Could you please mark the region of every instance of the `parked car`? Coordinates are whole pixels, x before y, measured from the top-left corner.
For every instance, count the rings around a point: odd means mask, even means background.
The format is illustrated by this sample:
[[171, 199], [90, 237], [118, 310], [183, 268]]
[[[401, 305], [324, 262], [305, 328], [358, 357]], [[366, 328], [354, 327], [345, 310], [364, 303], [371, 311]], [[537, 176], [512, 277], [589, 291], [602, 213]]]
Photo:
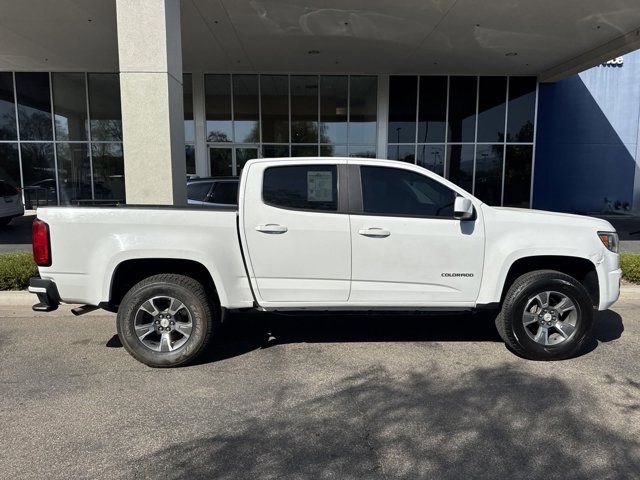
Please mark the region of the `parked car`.
[[234, 177], [209, 177], [205, 178], [190, 179], [187, 183], [187, 196], [189, 205], [227, 206], [232, 205], [237, 205], [239, 179]]
[[0, 180], [0, 227], [7, 225], [13, 218], [25, 215], [24, 214], [24, 207], [20, 190], [6, 181]]
[[514, 352], [531, 359], [552, 360], [571, 357], [589, 336], [596, 310], [605, 310], [618, 299], [620, 276], [617, 233], [609, 222], [584, 216], [489, 206], [451, 182], [417, 165], [384, 160], [348, 158], [252, 159], [243, 167], [237, 206], [221, 206], [209, 209], [165, 207], [40, 207], [33, 229], [34, 256], [42, 278], [31, 279], [29, 290], [40, 298], [33, 310], [50, 312], [61, 302], [87, 304], [75, 310], [78, 315], [99, 307], [117, 313], [117, 330], [124, 347], [138, 360], [154, 367], [179, 366], [193, 360], [206, 349], [217, 332], [216, 325], [234, 311], [448, 311], [493, 310], [499, 335]]

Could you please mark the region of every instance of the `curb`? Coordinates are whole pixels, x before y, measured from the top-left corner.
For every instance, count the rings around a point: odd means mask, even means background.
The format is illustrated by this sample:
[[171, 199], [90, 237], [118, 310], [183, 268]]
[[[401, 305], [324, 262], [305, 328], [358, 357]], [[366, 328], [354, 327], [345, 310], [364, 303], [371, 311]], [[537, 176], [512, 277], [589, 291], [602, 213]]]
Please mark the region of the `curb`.
[[37, 302], [37, 297], [26, 290], [20, 291], [0, 291], [0, 306], [21, 306], [25, 305], [30, 306]]
[[[30, 306], [37, 302], [37, 299], [35, 295], [30, 293], [26, 290], [20, 291], [0, 291], [0, 307], [5, 306]], [[622, 285], [621, 287], [620, 300], [640, 300], [640, 285]]]

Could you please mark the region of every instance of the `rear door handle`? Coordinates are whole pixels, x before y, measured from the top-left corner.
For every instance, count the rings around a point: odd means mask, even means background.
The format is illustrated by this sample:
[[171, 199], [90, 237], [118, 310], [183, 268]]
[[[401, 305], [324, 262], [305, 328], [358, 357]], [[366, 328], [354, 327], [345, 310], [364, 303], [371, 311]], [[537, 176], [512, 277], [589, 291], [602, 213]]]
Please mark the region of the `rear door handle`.
[[276, 224], [266, 224], [264, 225], [259, 225], [255, 227], [255, 230], [260, 232], [272, 234], [281, 234], [287, 232], [287, 227], [282, 225]]
[[383, 228], [373, 227], [358, 230], [359, 234], [367, 237], [378, 238], [382, 238], [390, 236], [391, 232]]

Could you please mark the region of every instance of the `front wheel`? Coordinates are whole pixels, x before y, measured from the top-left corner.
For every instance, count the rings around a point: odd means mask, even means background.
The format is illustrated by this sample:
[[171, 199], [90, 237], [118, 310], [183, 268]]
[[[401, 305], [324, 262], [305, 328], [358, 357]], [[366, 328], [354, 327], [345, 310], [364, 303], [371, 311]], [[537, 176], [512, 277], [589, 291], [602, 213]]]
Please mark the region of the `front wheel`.
[[206, 348], [210, 341], [214, 319], [214, 309], [202, 285], [190, 277], [174, 274], [160, 274], [146, 278], [132, 287], [124, 297], [119, 307], [117, 317], [117, 332], [125, 349], [137, 360], [151, 367], [174, 367], [184, 365], [195, 360]]
[[496, 326], [501, 337], [510, 348], [523, 357], [536, 360], [556, 360], [570, 358], [580, 349], [591, 331], [593, 320], [593, 303], [586, 289], [573, 277], [556, 271], [542, 270], [524, 274], [513, 283], [506, 295], [500, 312], [496, 319]]

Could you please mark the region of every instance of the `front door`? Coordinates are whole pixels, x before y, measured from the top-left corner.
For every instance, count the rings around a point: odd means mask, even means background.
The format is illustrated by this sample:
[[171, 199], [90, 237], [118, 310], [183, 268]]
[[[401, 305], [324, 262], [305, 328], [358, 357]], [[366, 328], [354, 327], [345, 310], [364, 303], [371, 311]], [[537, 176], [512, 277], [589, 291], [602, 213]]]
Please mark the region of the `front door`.
[[338, 176], [340, 161], [325, 163], [310, 159], [308, 164], [296, 164], [257, 162], [249, 167], [243, 201], [242, 226], [246, 241], [247, 255], [252, 278], [261, 302], [286, 303], [302, 302], [307, 304], [317, 302], [327, 305], [332, 302], [344, 302], [348, 300], [351, 268], [349, 217], [347, 213], [339, 211], [338, 190]]
[[[350, 302], [377, 305], [402, 306], [456, 305], [475, 302], [480, 288], [484, 253], [484, 229], [481, 221], [461, 221], [453, 218], [453, 203], [457, 193], [435, 179], [410, 169], [365, 165], [361, 165], [360, 170], [361, 201], [360, 212], [351, 215], [352, 250], [352, 281]], [[358, 168], [351, 168], [349, 172], [357, 175]]]

